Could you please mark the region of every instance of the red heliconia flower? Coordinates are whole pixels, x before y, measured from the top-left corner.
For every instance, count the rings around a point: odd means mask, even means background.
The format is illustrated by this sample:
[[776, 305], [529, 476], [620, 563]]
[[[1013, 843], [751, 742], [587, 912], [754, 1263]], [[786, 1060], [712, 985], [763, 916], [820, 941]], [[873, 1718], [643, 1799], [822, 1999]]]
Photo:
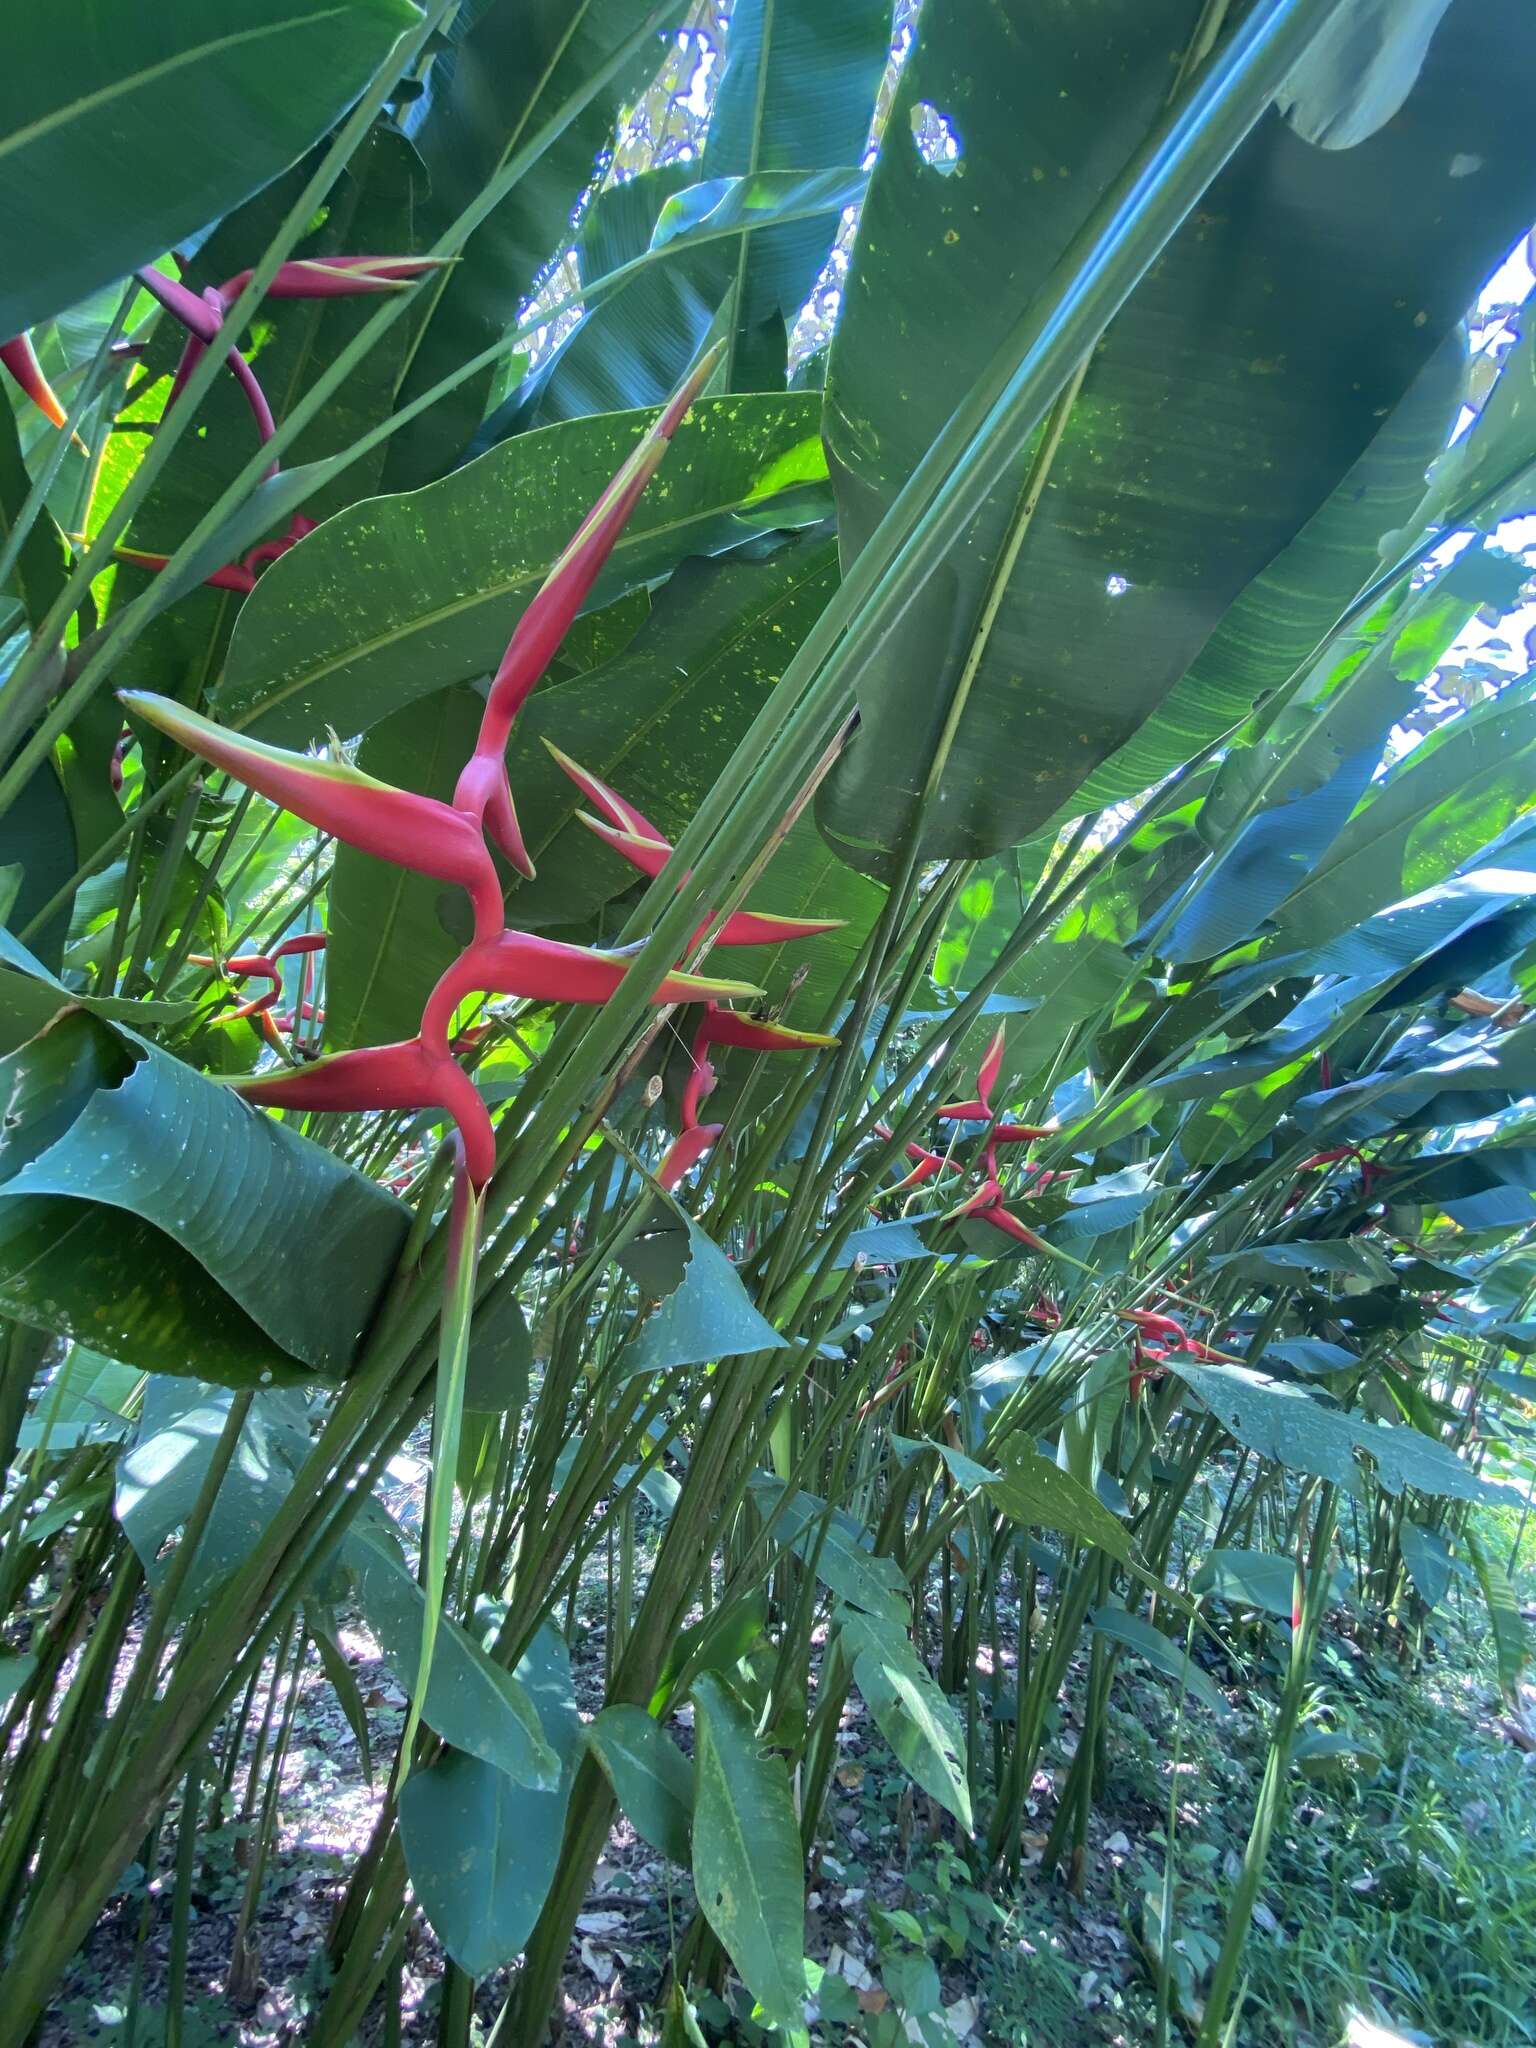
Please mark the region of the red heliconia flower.
[[[264, 979], [270, 984], [266, 990], [221, 1016], [220, 1023], [259, 1015], [272, 1007], [280, 992], [281, 976], [274, 959], [265, 955], [254, 954], [230, 956], [222, 965], [226, 978], [241, 981], [256, 977]], [[194, 954], [188, 956], [188, 965], [214, 969], [220, 964], [211, 956]]]
[[[545, 743], [561, 768], [605, 814], [601, 819], [579, 810], [577, 818], [639, 871], [652, 878], [660, 874], [674, 852], [670, 842], [625, 798], [546, 739]], [[736, 946], [784, 943], [820, 935], [840, 927], [844, 921], [796, 919], [749, 911], [739, 911], [729, 916], [713, 940], [716, 945]], [[694, 933], [690, 944], [697, 943], [707, 933], [710, 921], [707, 917]]]
[[837, 1036], [789, 1027], [777, 1021], [719, 1007], [718, 1003], [712, 1002], [707, 1005], [696, 1036], [696, 1044], [703, 1048], [715, 1045], [760, 1052], [779, 1052], [833, 1048], [839, 1043]]
[[990, 1120], [994, 1114], [991, 1102], [991, 1093], [1000, 1074], [1005, 1046], [1005, 1026], [1000, 1025], [988, 1045], [978, 1069], [976, 1095], [973, 1100], [942, 1105], [936, 1113], [940, 1120], [955, 1121]]
[[[588, 1004], [604, 1003], [616, 992], [634, 956], [632, 952], [613, 952], [573, 945], [514, 930], [504, 930], [467, 947], [434, 987], [423, 1014], [422, 1035], [429, 1046], [446, 1050], [452, 1016], [470, 995], [490, 993], [536, 1001]], [[713, 998], [762, 994], [750, 984], [719, 981], [673, 971], [662, 982], [649, 999], [653, 1005], [696, 1002]]]
[[[248, 1017], [265, 1017], [277, 1000], [281, 986], [281, 961], [286, 958], [311, 954], [323, 949], [327, 942], [327, 933], [317, 931], [290, 935], [269, 954], [230, 955], [221, 963], [225, 979], [242, 981], [255, 976], [267, 980], [270, 985], [267, 990], [221, 1016], [218, 1022], [229, 1022]], [[188, 955], [188, 964], [211, 969], [221, 964], [211, 956]], [[304, 1004], [305, 1015], [312, 1015], [311, 1005]]]
[[164, 697], [128, 690], [119, 694], [127, 708], [192, 751], [323, 831], [377, 857], [465, 888], [474, 906], [476, 938], [488, 938], [500, 929], [504, 912], [500, 884], [477, 822], [439, 801], [385, 784], [344, 762], [301, 755], [245, 738]]
[[669, 400], [660, 417], [610, 483], [559, 558], [518, 623], [492, 681], [475, 751], [462, 774], [453, 799], [456, 807], [482, 821], [497, 846], [518, 870], [531, 878], [533, 870], [516, 816], [506, 773], [505, 751], [513, 722], [569, 630], [685, 414], [718, 363], [726, 344], [720, 343], [706, 355]]
[[352, 1112], [407, 1109], [443, 1111], [454, 1121], [463, 1144], [466, 1170], [475, 1189], [483, 1188], [495, 1167], [495, 1142], [489, 1112], [473, 1082], [446, 1050], [433, 1052], [419, 1039], [339, 1053], [299, 1069], [246, 1079], [231, 1084], [246, 1101], [262, 1106], [307, 1112]]
[[[399, 291], [435, 270], [446, 267], [456, 259], [426, 256], [337, 255], [320, 258], [294, 259], [281, 264], [266, 289], [267, 298], [312, 299]], [[231, 309], [251, 278], [251, 269], [244, 269], [218, 287], [216, 295], [226, 309]]]
[[[1145, 1382], [1159, 1380], [1166, 1376], [1168, 1368], [1162, 1361], [1169, 1355], [1166, 1347], [1145, 1341], [1138, 1332], [1132, 1343], [1132, 1368], [1129, 1375], [1129, 1399], [1134, 1406], [1140, 1399]], [[1148, 1360], [1160, 1361], [1149, 1365]]]
[[67, 418], [66, 411], [47, 381], [28, 335], [22, 334], [0, 344], [0, 362], [23, 392], [44, 414], [55, 427], [64, 428]]
[[979, 1188], [941, 1218], [942, 1224], [954, 1224], [966, 1219], [988, 1223], [1037, 1251], [1050, 1256], [1052, 1249], [1039, 1236], [1006, 1208], [1002, 1188], [995, 1177], [989, 1173]]

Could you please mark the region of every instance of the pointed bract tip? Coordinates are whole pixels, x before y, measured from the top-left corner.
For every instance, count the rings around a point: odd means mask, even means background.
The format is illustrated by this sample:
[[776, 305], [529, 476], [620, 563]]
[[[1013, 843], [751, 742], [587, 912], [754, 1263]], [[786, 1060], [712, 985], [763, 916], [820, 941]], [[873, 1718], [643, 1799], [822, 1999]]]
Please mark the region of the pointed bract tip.
[[0, 361], [21, 390], [55, 427], [63, 428], [67, 421], [66, 411], [47, 381], [28, 335], [22, 334], [0, 344]]

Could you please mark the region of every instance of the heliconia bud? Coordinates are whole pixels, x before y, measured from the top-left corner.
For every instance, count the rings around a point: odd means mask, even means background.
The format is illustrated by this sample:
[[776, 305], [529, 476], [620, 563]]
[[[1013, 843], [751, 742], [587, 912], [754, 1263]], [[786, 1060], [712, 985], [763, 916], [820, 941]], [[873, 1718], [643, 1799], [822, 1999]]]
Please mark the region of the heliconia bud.
[[[616, 993], [634, 955], [581, 947], [514, 930], [506, 930], [470, 945], [446, 971], [428, 999], [422, 1021], [422, 1037], [430, 1048], [446, 1050], [451, 1020], [459, 1005], [472, 995], [490, 993], [536, 1001], [588, 1004], [604, 1003]], [[649, 998], [653, 1005], [698, 1002], [720, 997], [761, 995], [749, 984], [717, 981], [673, 971]]]
[[999, 1144], [1027, 1144], [1055, 1134], [1059, 1126], [1004, 1123], [998, 1123], [991, 1132], [992, 1142]]
[[697, 1042], [703, 1046], [718, 1045], [762, 1052], [813, 1050], [834, 1047], [840, 1042], [835, 1036], [792, 1028], [772, 1020], [762, 1019], [711, 1004], [701, 1025]]
[[[266, 289], [267, 297], [297, 299], [334, 297], [401, 290], [432, 271], [446, 267], [457, 259], [431, 256], [409, 257], [366, 255], [340, 255], [321, 258], [295, 259], [281, 264]], [[218, 295], [227, 308], [233, 305], [251, 278], [251, 269], [244, 269], [218, 287]]]
[[500, 884], [477, 823], [439, 801], [390, 786], [343, 762], [300, 755], [245, 738], [168, 699], [150, 693], [129, 691], [118, 693], [128, 709], [187, 748], [319, 829], [385, 861], [464, 887], [473, 901], [477, 938], [500, 930], [503, 912]]
[[[281, 991], [281, 974], [274, 957], [256, 954], [231, 956], [222, 963], [225, 979], [242, 981], [255, 977], [265, 980], [270, 985], [264, 992], [243, 1002], [231, 1010], [223, 1013], [217, 1021], [224, 1023], [261, 1016], [273, 1007]], [[188, 955], [188, 965], [212, 969], [219, 965], [213, 956]]]
[[67, 416], [64, 408], [47, 381], [28, 335], [22, 334], [0, 344], [0, 361], [21, 390], [44, 414], [54, 426], [62, 428], [66, 423]]
[[1187, 1333], [1184, 1327], [1176, 1318], [1150, 1311], [1117, 1309], [1115, 1312], [1119, 1318], [1134, 1324], [1140, 1337], [1170, 1341], [1182, 1346], [1187, 1340]]
[[207, 345], [218, 339], [224, 317], [216, 301], [211, 305], [203, 296], [151, 265], [145, 265], [134, 274], [157, 301], [190, 333]]
[[906, 1177], [882, 1192], [891, 1195], [902, 1193], [924, 1184], [946, 1171], [959, 1171], [957, 1164], [920, 1146], [910, 1145], [906, 1149], [907, 1157], [916, 1160], [914, 1168]]
[[253, 1105], [307, 1112], [356, 1112], [386, 1110], [441, 1110], [454, 1121], [463, 1142], [467, 1171], [475, 1188], [484, 1187], [495, 1166], [495, 1142], [489, 1112], [473, 1082], [445, 1051], [434, 1054], [418, 1039], [339, 1053], [294, 1070], [253, 1077], [233, 1083], [236, 1092]]
[[723, 1124], [695, 1124], [682, 1130], [669, 1148], [657, 1170], [657, 1180], [663, 1189], [670, 1191], [698, 1164], [718, 1140], [724, 1128]]
[[977, 1094], [984, 1101], [989, 1101], [992, 1090], [1000, 1075], [1005, 1047], [1005, 1026], [1000, 1024], [987, 1048], [978, 1071]]

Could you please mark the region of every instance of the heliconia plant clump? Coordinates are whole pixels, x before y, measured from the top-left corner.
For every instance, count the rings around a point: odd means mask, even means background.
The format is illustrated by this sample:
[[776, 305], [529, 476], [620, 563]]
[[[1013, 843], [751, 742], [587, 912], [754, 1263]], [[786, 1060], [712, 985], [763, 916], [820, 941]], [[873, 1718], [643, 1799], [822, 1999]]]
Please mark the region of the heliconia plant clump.
[[296, 2028], [313, 2047], [537, 2048], [555, 2039], [757, 2048], [1122, 2039], [1152, 2048], [1516, 2039], [1535, 2000], [1529, 1583], [1536, 1476], [1536, 695], [1531, 656], [1536, 143], [1523, 0], [1394, 9], [1343, 0], [1107, 0], [1091, 12], [1042, 0], [744, 0], [671, 18], [642, 0], [552, 9], [520, 0], [172, 0], [148, 13], [52, 0], [9, 32], [0, 102], [0, 1387], [0, 2048], [115, 2029], [142, 2048]]

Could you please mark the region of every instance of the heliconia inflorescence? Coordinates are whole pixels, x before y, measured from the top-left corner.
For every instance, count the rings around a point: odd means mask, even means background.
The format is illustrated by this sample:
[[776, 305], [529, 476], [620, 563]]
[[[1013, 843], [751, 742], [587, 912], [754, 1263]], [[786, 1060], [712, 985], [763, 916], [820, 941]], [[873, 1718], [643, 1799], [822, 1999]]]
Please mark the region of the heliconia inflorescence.
[[[512, 806], [504, 755], [512, 724], [576, 617], [677, 427], [718, 360], [718, 349], [702, 359], [614, 478], [518, 623], [490, 687], [477, 741], [449, 803], [380, 782], [342, 758], [302, 755], [244, 737], [167, 698], [136, 690], [120, 693], [128, 711], [319, 830], [370, 855], [466, 890], [473, 913], [473, 936], [430, 992], [414, 1039], [349, 1051], [233, 1084], [251, 1103], [296, 1111], [436, 1110], [454, 1122], [468, 1185], [482, 1191], [496, 1163], [490, 1111], [456, 1056], [479, 1039], [454, 1033], [455, 1016], [465, 1000], [490, 994], [537, 1002], [602, 1004], [617, 992], [637, 950], [604, 951], [506, 927], [502, 889], [487, 838], [525, 873], [532, 873]], [[763, 1052], [820, 1050], [837, 1040], [722, 1007], [728, 1000], [761, 996], [752, 982], [712, 978], [677, 969], [665, 976], [650, 999], [657, 1005], [702, 1004], [683, 1101], [683, 1129], [659, 1175], [669, 1187], [705, 1155], [721, 1127], [699, 1123], [699, 1106], [715, 1080], [707, 1048], [719, 1044]], [[282, 267], [275, 288], [280, 296], [326, 296], [343, 290], [387, 290], [409, 282], [423, 266], [392, 258], [340, 258]], [[304, 934], [262, 954], [237, 956], [221, 963], [230, 978], [261, 978], [267, 986], [232, 1011], [275, 1031], [271, 1013], [281, 990], [280, 960], [324, 944], [323, 934]], [[199, 296], [157, 273], [144, 279], [202, 346], [212, 341], [244, 278]], [[726, 945], [779, 943], [832, 930], [834, 921], [780, 919], [739, 911], [716, 937]], [[605, 785], [558, 757], [588, 795], [650, 846], [647, 821]], [[660, 870], [671, 849], [657, 840]]]
[[[990, 1040], [978, 1068], [974, 1097], [941, 1105], [934, 1114], [941, 1123], [988, 1122], [978, 1162], [967, 1170], [949, 1152], [941, 1153], [913, 1141], [903, 1148], [913, 1167], [905, 1177], [881, 1192], [886, 1196], [903, 1194], [945, 1174], [976, 1172], [979, 1184], [939, 1218], [940, 1227], [968, 1220], [990, 1224], [1005, 1235], [1048, 1257], [1066, 1258], [1010, 1210], [999, 1176], [998, 1147], [1028, 1144], [1052, 1134], [1053, 1126], [999, 1123], [992, 1097], [1000, 1077], [1006, 1044], [1006, 1027], [1000, 1025]], [[1026, 1194], [1037, 1195], [1053, 1184], [1075, 1177], [1075, 1169], [1050, 1171], [1026, 1160], [1020, 1170], [1027, 1178]], [[875, 1125], [876, 1134], [888, 1141], [893, 1135], [888, 1125]]]

